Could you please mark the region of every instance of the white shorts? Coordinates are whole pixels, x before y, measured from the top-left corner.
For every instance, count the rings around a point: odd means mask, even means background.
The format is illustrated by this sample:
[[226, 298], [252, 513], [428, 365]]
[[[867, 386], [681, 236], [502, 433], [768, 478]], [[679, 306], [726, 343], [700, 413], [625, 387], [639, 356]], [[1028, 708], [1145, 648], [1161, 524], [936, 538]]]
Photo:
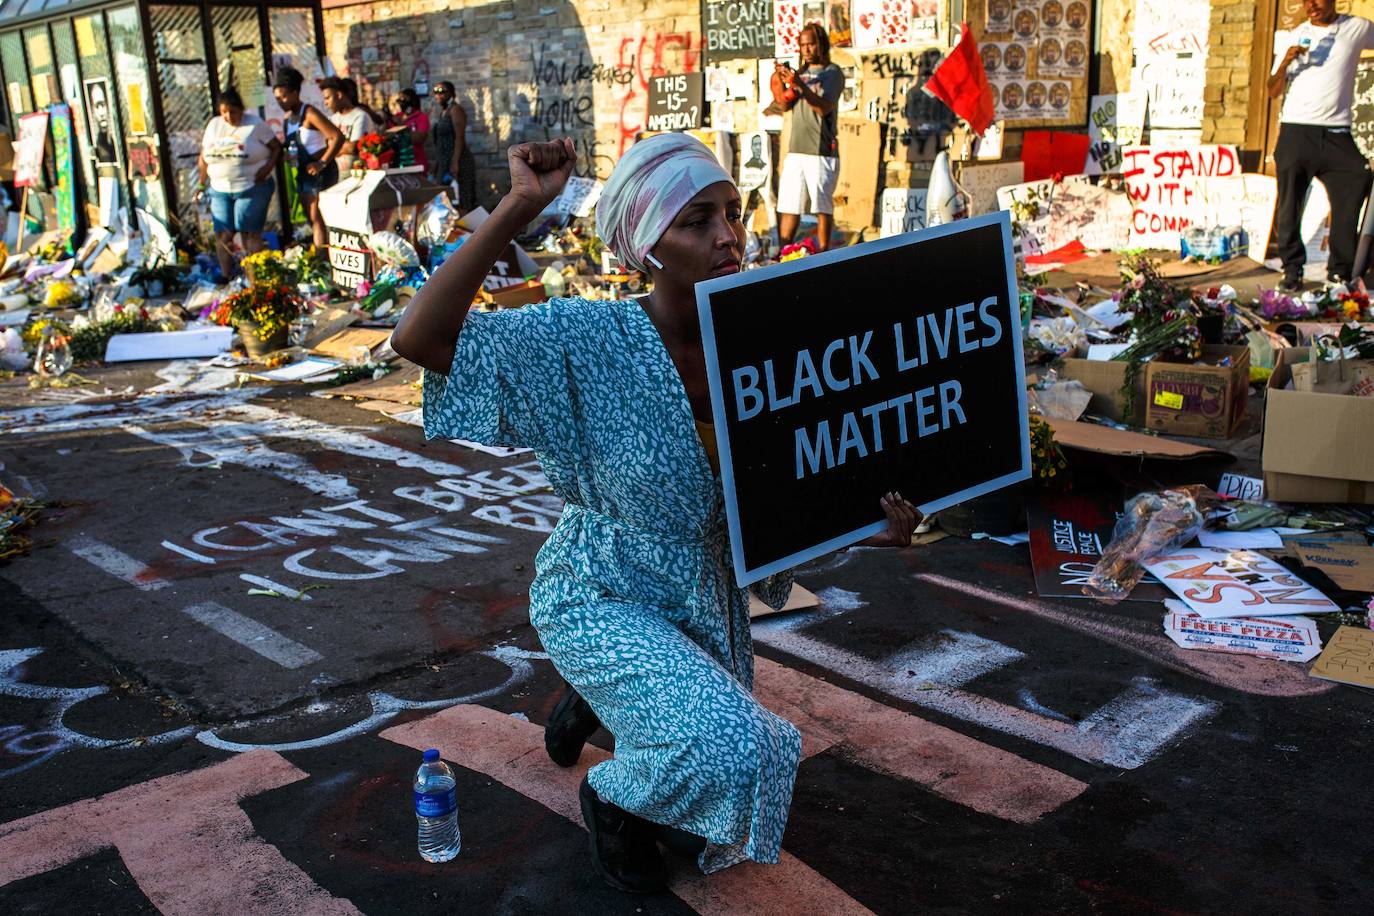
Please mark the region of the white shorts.
[[832, 214], [834, 209], [833, 198], [838, 176], [838, 158], [790, 152], [785, 157], [779, 183], [777, 210], [781, 213], [799, 215], [807, 213]]

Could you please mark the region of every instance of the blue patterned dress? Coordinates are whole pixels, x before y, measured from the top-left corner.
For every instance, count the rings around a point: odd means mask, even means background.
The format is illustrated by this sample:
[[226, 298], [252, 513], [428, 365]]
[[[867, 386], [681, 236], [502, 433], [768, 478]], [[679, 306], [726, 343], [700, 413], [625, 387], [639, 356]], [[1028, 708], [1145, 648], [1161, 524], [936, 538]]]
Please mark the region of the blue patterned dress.
[[[708, 463], [680, 377], [653, 323], [637, 302], [557, 299], [520, 309], [467, 316], [449, 376], [427, 371], [423, 379], [425, 435], [533, 448], [566, 511], [538, 555], [530, 596], [531, 618], [556, 669], [587, 700], [616, 740], [614, 758], [590, 769], [590, 784], [604, 799], [656, 823], [672, 825], [708, 839], [699, 864], [708, 873], [746, 859], [777, 862], [801, 748], [796, 727], [763, 708], [752, 696], [753, 664], [747, 592], [734, 586], [721, 486]], [[792, 583], [784, 573], [753, 586], [757, 595], [772, 607], [782, 607]]]

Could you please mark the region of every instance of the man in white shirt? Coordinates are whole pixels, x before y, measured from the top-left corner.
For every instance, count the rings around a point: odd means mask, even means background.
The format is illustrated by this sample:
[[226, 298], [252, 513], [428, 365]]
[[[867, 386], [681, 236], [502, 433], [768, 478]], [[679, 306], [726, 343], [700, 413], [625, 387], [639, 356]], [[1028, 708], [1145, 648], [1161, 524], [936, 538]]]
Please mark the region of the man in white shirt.
[[1351, 131], [1355, 73], [1362, 50], [1374, 50], [1374, 24], [1363, 18], [1336, 13], [1335, 0], [1304, 0], [1308, 20], [1289, 33], [1292, 43], [1282, 58], [1277, 58], [1266, 88], [1271, 99], [1286, 93], [1280, 116], [1280, 129], [1274, 152], [1278, 189], [1276, 241], [1285, 274], [1281, 289], [1300, 290], [1306, 251], [1300, 234], [1301, 213], [1312, 178], [1322, 181], [1331, 204], [1330, 249], [1327, 271], [1329, 283], [1351, 280], [1360, 212], [1371, 185], [1371, 169], [1354, 142]]

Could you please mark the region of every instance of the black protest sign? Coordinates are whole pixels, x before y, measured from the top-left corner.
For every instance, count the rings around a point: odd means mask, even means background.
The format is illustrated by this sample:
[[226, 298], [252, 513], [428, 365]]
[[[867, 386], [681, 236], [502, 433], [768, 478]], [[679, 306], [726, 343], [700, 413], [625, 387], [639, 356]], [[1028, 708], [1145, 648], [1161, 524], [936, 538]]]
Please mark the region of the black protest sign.
[[[1085, 598], [1084, 587], [1102, 552], [1111, 542], [1117, 515], [1107, 497], [1077, 493], [1046, 494], [1027, 505], [1030, 553], [1037, 592], [1044, 597]], [[1148, 572], [1129, 595], [1128, 600], [1161, 601], [1174, 596]]]
[[646, 126], [647, 131], [675, 131], [701, 128], [705, 105], [704, 73], [651, 76], [648, 88], [648, 110]]
[[702, 10], [705, 55], [708, 62], [732, 59], [755, 59], [772, 57], [775, 52], [774, 13], [772, 0], [704, 0]]
[[331, 270], [331, 280], [335, 285], [347, 290], [355, 289], [360, 283], [371, 278], [371, 253], [367, 246], [366, 239], [361, 233], [328, 227], [329, 240], [328, 253]]
[[1352, 107], [1353, 119], [1351, 131], [1356, 143], [1362, 155], [1367, 158], [1374, 157], [1374, 60], [1361, 60], [1357, 68], [1355, 87], [1355, 96]]
[[696, 288], [737, 581], [743, 586], [884, 529], [880, 497], [894, 489], [928, 513], [1031, 476], [1019, 315], [1008, 213], [1001, 212], [697, 284]]

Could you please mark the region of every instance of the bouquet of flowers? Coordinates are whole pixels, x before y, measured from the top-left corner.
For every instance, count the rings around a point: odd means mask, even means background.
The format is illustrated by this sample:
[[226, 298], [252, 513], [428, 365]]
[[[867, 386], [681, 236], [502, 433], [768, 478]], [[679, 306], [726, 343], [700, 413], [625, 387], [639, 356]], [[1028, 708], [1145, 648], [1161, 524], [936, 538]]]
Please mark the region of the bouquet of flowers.
[[281, 253], [270, 249], [265, 249], [243, 257], [242, 266], [252, 286], [275, 287], [293, 283], [293, 278]]
[[1032, 483], [1049, 488], [1064, 488], [1068, 485], [1067, 461], [1060, 446], [1055, 440], [1052, 426], [1039, 416], [1032, 415], [1028, 417], [1030, 442], [1032, 453]]
[[1344, 321], [1360, 322], [1370, 316], [1370, 297], [1366, 292], [1350, 289], [1344, 285], [1338, 284], [1327, 290], [1326, 297], [1321, 307], [1321, 313], [1323, 317]]
[[1124, 513], [1117, 521], [1111, 542], [1103, 551], [1083, 590], [1085, 594], [1109, 604], [1115, 604], [1127, 597], [1144, 574], [1143, 563], [1190, 541], [1203, 526], [1206, 503], [1205, 491], [1199, 486], [1138, 494], [1126, 504]]
[[286, 270], [294, 279], [297, 284], [317, 289], [326, 286], [329, 280], [325, 264], [318, 250], [313, 244], [308, 247], [296, 246], [287, 249], [282, 256], [282, 261]]
[[300, 297], [287, 285], [255, 285], [234, 293], [221, 300], [211, 313], [212, 320], [221, 325], [238, 327], [242, 334], [246, 327], [259, 340], [266, 341], [287, 330], [292, 322], [302, 314], [304, 304]]
[[1306, 305], [1290, 296], [1276, 289], [1263, 289], [1259, 295], [1260, 312], [1266, 320], [1271, 321], [1309, 317], [1310, 313]]
[[396, 155], [391, 137], [377, 132], [372, 132], [364, 135], [357, 143], [357, 149], [359, 157], [369, 169], [384, 169], [392, 162]]

